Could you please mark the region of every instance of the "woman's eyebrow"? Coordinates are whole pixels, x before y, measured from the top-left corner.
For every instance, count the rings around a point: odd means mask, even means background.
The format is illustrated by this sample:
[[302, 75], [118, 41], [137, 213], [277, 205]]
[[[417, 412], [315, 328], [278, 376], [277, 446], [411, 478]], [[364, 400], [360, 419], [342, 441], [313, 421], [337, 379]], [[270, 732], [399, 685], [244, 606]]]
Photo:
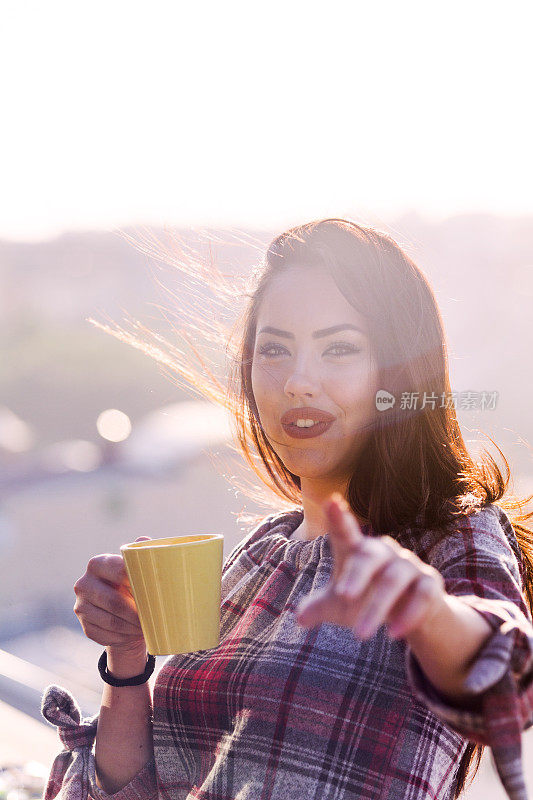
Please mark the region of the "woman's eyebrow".
[[[321, 338], [338, 332], [347, 329], [351, 329], [364, 334], [364, 332], [361, 328], [349, 323], [345, 323], [312, 332], [312, 338]], [[265, 326], [256, 334], [267, 333], [290, 339], [295, 339], [295, 335], [289, 332], [285, 331], [269, 326]]]

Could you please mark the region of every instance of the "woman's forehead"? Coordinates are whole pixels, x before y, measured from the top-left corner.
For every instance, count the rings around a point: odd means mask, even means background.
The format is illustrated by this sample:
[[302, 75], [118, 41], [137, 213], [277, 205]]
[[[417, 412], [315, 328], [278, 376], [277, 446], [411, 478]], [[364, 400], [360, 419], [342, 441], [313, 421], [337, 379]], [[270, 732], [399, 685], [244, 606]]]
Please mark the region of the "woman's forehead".
[[273, 278], [267, 289], [258, 310], [258, 331], [262, 325], [277, 327], [291, 323], [292, 327], [313, 326], [313, 330], [326, 328], [343, 323], [351, 324], [366, 332], [367, 326], [366, 318], [349, 302], [337, 286], [331, 275], [315, 268], [293, 267]]

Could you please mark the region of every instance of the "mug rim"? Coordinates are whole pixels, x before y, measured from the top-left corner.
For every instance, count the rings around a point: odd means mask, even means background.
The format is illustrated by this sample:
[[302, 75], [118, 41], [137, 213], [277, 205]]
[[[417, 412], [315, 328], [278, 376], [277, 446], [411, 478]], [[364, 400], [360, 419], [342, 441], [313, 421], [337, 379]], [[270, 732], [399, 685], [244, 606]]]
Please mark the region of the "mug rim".
[[[153, 544], [153, 543], [167, 539], [190, 539], [187, 541], [175, 541], [154, 545], [159, 548], [183, 546], [188, 545], [201, 545], [207, 542], [224, 538], [223, 534], [185, 534], [179, 537], [162, 537], [151, 539], [147, 541], [125, 543], [119, 547], [121, 551], [128, 549], [145, 549]], [[191, 536], [204, 537], [194, 540], [190, 540]]]

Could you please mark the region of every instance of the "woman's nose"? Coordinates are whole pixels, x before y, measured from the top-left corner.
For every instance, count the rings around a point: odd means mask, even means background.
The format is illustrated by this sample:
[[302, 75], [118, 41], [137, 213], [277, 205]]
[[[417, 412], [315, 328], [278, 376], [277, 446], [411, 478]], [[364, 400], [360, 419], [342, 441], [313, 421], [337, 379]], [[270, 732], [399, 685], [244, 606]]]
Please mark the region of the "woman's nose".
[[287, 379], [285, 385], [285, 393], [292, 397], [297, 396], [301, 396], [312, 397], [318, 393], [318, 388], [316, 379], [306, 370], [299, 369], [292, 372]]

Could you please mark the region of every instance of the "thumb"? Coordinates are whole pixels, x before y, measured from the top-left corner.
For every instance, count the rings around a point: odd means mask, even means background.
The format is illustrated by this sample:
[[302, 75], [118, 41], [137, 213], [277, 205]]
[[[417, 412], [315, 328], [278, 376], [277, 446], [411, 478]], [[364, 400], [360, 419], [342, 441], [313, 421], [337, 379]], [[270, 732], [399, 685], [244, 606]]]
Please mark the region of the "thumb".
[[[135, 539], [135, 542], [143, 541], [147, 541], [151, 540], [151, 537], [145, 536], [140, 536]], [[125, 581], [127, 586], [130, 586], [130, 583], [128, 575], [126, 570], [125, 563], [124, 564], [124, 569]]]

